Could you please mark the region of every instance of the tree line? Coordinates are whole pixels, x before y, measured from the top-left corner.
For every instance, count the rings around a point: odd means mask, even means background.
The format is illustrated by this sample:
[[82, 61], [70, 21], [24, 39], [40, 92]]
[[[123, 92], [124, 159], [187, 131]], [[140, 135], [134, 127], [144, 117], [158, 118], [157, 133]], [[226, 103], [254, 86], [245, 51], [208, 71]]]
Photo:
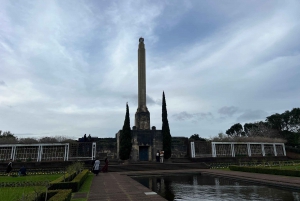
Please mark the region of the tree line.
[[47, 137], [37, 138], [28, 137], [24, 138], [19, 138], [14, 134], [9, 131], [4, 131], [0, 130], [0, 144], [13, 144], [17, 143], [22, 144], [26, 144], [45, 143], [52, 143], [67, 142], [71, 142], [75, 140], [62, 136]]
[[294, 108], [290, 111], [288, 110], [280, 114], [276, 113], [267, 117], [266, 117], [265, 121], [261, 121], [252, 123], [245, 123], [243, 127], [240, 123], [233, 124], [227, 131], [226, 129], [226, 134], [230, 137], [256, 137], [279, 138], [283, 138], [288, 142], [285, 144], [292, 146], [296, 146], [300, 144], [300, 108]]

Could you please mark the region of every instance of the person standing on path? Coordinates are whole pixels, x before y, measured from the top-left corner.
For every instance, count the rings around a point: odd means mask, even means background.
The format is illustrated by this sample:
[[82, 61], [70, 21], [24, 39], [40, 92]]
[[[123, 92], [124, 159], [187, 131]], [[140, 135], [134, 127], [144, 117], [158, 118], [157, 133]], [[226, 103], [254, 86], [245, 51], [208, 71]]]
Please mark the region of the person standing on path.
[[102, 169], [101, 171], [104, 173], [104, 172], [108, 172], [108, 160], [106, 156], [105, 161], [104, 159], [105, 164]]
[[161, 150], [160, 155], [160, 163], [163, 163], [164, 161], [164, 152], [165, 151]]
[[10, 159], [10, 161], [7, 166], [6, 172], [8, 175], [9, 177], [10, 175], [10, 173], [12, 169], [12, 159]]
[[157, 150], [156, 157], [156, 162], [159, 162], [160, 160], [160, 154], [159, 150]]
[[100, 169], [100, 160], [97, 159], [94, 164], [93, 169], [93, 171], [96, 176], [98, 176]]

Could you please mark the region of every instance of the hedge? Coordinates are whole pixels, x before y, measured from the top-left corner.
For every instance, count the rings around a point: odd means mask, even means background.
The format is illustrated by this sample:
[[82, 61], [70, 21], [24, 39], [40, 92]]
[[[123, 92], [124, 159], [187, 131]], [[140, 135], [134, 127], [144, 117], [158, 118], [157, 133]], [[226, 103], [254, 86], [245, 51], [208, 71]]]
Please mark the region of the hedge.
[[89, 172], [88, 170], [84, 170], [78, 174], [72, 181], [63, 182], [58, 180], [53, 180], [55, 181], [50, 182], [50, 185], [49, 190], [64, 189], [72, 189], [73, 192], [77, 192], [87, 177]]
[[64, 175], [50, 182], [50, 186], [52, 183], [64, 182], [65, 181], [70, 181], [76, 176], [76, 172], [74, 172], [70, 174], [68, 173], [64, 174]]
[[[49, 190], [47, 193], [47, 200], [50, 201], [69, 201], [71, 200], [72, 190], [70, 189], [66, 189], [68, 190]], [[31, 193], [24, 198], [22, 198], [18, 201], [44, 201], [46, 196], [46, 192], [42, 192], [44, 193], [39, 194], [37, 198], [35, 194], [36, 193]]]
[[269, 174], [278, 175], [291, 176], [296, 177], [300, 177], [300, 172], [299, 170], [295, 170], [279, 169], [269, 168], [257, 167], [253, 167], [235, 166], [229, 166], [229, 169], [235, 171], [240, 171], [247, 172], [258, 173]]

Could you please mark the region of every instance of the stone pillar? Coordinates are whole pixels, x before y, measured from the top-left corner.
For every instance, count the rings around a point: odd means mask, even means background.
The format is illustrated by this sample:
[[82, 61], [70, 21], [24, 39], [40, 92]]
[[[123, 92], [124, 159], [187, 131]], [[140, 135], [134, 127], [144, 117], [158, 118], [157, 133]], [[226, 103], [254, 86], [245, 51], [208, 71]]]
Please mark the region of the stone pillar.
[[273, 144], [274, 152], [274, 156], [277, 156], [276, 144]]
[[232, 157], [235, 157], [235, 154], [234, 143], [231, 143], [231, 149]]
[[138, 54], [138, 106], [137, 111], [135, 115], [135, 125], [138, 131], [139, 130], [150, 130], [150, 114], [147, 107], [146, 102], [146, 59], [145, 50], [144, 39], [140, 37], [139, 41]]
[[265, 156], [264, 144], [261, 144], [262, 151], [262, 155]]
[[247, 143], [248, 156], [251, 157], [251, 144], [249, 143]]

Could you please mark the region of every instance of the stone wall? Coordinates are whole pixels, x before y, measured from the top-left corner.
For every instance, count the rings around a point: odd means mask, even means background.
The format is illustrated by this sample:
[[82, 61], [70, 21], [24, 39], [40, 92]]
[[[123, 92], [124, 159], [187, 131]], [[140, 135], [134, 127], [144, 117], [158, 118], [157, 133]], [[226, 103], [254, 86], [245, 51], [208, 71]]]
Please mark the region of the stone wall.
[[98, 140], [96, 143], [96, 157], [97, 157], [102, 160], [103, 159], [106, 157], [109, 159], [116, 159], [118, 158], [117, 151], [117, 139], [115, 138], [98, 138]]
[[188, 157], [188, 145], [189, 147], [188, 138], [186, 137], [172, 137], [172, 148], [171, 152], [172, 152], [171, 158], [184, 158]]

